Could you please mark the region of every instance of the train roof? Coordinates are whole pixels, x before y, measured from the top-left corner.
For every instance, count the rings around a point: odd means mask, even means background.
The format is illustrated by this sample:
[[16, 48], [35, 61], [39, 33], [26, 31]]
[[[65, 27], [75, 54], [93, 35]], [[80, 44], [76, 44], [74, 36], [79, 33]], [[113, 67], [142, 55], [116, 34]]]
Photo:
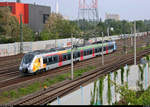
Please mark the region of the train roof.
[[[32, 52], [26, 53], [29, 54], [37, 55], [42, 54], [46, 54], [52, 52], [50, 53], [56, 52], [68, 50], [70, 49], [71, 51], [71, 47], [67, 47], [65, 48], [53, 48], [46, 50], [37, 50]], [[83, 48], [91, 46], [98, 44], [102, 44], [102, 41], [98, 41], [91, 44], [87, 45], [74, 45], [75, 48]], [[112, 42], [112, 41], [105, 40], [103, 43], [105, 43]]]

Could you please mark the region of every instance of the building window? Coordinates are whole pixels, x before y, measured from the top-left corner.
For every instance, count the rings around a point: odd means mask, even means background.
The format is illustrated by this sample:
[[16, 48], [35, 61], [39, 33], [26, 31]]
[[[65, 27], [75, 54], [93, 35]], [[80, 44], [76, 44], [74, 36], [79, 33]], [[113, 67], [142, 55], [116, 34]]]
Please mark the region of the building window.
[[48, 20], [49, 15], [47, 14], [43, 14], [43, 22], [45, 25], [47, 18]]

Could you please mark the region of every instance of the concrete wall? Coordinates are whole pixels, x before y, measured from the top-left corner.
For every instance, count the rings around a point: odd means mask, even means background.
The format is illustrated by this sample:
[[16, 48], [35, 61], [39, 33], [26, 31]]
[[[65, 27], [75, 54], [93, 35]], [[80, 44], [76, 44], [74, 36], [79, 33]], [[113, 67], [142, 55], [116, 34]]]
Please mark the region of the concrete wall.
[[43, 14], [45, 14], [49, 15], [51, 12], [51, 8], [50, 7], [42, 6], [37, 5], [29, 4], [29, 26], [36, 32], [38, 32], [42, 31], [43, 27], [44, 27], [43, 19], [43, 17], [44, 19]]
[[[58, 47], [66, 47], [71, 46], [71, 39], [69, 38], [67, 39], [62, 39], [52, 40], [44, 41], [28, 42], [23, 42], [23, 53], [25, 53], [37, 50], [48, 49]], [[15, 42], [17, 43], [4, 44], [0, 44], [0, 57], [6, 56], [19, 54], [20, 52], [20, 42]], [[83, 40], [79, 39], [77, 39], [73, 38], [74, 44], [78, 43], [81, 44], [83, 43]]]
[[[69, 39], [64, 39], [50, 40], [44, 41], [28, 42], [23, 42], [23, 52], [25, 53], [37, 50], [48, 49], [58, 47], [67, 47], [71, 46], [71, 38], [67, 38]], [[6, 56], [19, 54], [20, 52], [20, 43], [18, 42], [14, 43], [6, 44], [0, 44], [0, 57]], [[117, 36], [119, 35], [114, 35], [116, 36], [104, 37], [104, 40], [117, 40], [121, 38], [121, 35]], [[81, 39], [73, 38], [73, 44], [83, 44], [83, 39]], [[88, 42], [90, 43], [101, 40], [103, 39], [100, 37], [96, 37], [98, 38], [90, 38]], [[141, 36], [146, 35], [145, 31], [144, 33], [140, 33], [136, 36]]]

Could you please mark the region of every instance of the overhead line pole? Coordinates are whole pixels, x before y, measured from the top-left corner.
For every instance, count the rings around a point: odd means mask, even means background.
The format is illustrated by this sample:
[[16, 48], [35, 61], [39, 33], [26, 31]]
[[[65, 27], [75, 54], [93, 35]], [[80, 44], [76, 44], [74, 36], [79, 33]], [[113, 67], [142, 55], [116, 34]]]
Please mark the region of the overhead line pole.
[[134, 65], [136, 65], [136, 20], [134, 23]]
[[104, 65], [104, 61], [103, 48], [103, 37], [104, 35], [102, 31], [102, 65]]
[[22, 14], [20, 14], [20, 53], [23, 53], [23, 31], [22, 18]]
[[131, 43], [131, 48], [133, 46], [133, 42], [132, 37], [133, 31], [131, 26], [130, 30], [131, 28], [131, 35], [130, 33]]
[[73, 34], [71, 34], [71, 78], [73, 81]]

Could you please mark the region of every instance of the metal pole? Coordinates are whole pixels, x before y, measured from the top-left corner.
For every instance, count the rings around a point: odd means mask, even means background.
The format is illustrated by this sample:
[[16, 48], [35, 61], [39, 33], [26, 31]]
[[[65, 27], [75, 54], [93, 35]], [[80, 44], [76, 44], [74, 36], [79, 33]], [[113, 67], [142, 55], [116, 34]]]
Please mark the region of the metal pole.
[[136, 65], [136, 20], [134, 23], [134, 65]]
[[20, 53], [23, 53], [23, 29], [22, 18], [22, 14], [20, 14]]
[[56, 47], [56, 37], [55, 39], [55, 49]]
[[131, 36], [130, 34], [131, 40], [131, 48], [133, 45], [132, 34], [132, 26], [131, 28]]
[[109, 38], [109, 26], [107, 29], [107, 34]]
[[71, 78], [73, 81], [73, 35], [71, 33]]
[[103, 48], [103, 37], [104, 35], [102, 31], [102, 65], [104, 65], [104, 61]]
[[126, 44], [125, 39], [125, 37], [126, 39], [125, 34], [123, 34], [124, 38], [124, 53], [126, 53]]

